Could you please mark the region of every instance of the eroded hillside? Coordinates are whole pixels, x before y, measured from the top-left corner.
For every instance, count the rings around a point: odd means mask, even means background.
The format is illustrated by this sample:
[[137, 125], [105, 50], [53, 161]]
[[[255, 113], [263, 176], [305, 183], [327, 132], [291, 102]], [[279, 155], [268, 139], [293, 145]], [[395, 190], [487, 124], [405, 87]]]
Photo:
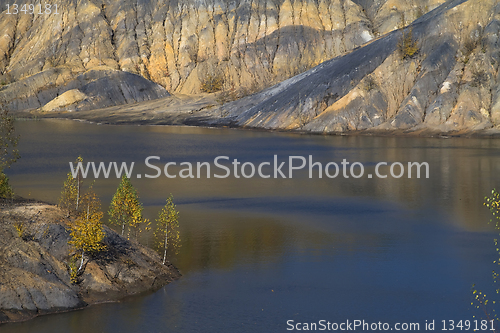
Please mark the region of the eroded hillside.
[[[14, 3], [2, 0], [2, 13], [0, 17], [0, 82], [18, 84], [6, 85], [0, 93], [0, 102], [11, 110], [37, 109], [69, 90], [76, 89], [109, 75], [110, 71], [123, 71], [141, 76], [158, 84], [153, 94], [145, 94], [131, 84], [100, 99], [91, 94], [72, 94], [52, 104], [61, 108], [74, 104], [73, 109], [85, 109], [123, 104], [166, 96], [166, 92], [192, 94], [221, 89], [241, 92], [242, 95], [255, 92], [303, 72], [325, 61], [345, 53], [403, 24], [407, 24], [443, 2], [439, 0], [386, 1], [340, 0], [267, 0], [161, 1], [157, 0], [123, 1], [55, 0], [52, 5], [58, 5], [58, 14], [42, 15], [20, 13], [16, 15], [8, 14], [6, 5]], [[119, 86], [130, 79], [114, 73], [113, 85]], [[92, 78], [82, 83], [81, 74], [93, 70]], [[134, 92], [118, 101], [112, 100], [128, 89]], [[222, 87], [212, 87], [207, 80], [222, 82]], [[79, 105], [85, 98], [87, 104]], [[106, 87], [101, 82], [97, 87]]]
[[[500, 0], [402, 1], [329, 0], [273, 1], [167, 1], [146, 0], [134, 2], [59, 1], [60, 15], [9, 15], [4, 11], [0, 17], [0, 68], [3, 85], [0, 89], [0, 103], [10, 111], [37, 110], [53, 115], [74, 110], [68, 117], [114, 122], [169, 123], [207, 124], [331, 133], [369, 130], [389, 132], [395, 130], [448, 133], [496, 132], [500, 122], [500, 89], [498, 71], [500, 56]], [[132, 105], [129, 109], [117, 106], [157, 99], [159, 103]], [[205, 92], [216, 92], [205, 98]], [[203, 97], [185, 98], [197, 94]]]
[[[279, 129], [297, 129], [315, 132], [341, 132], [371, 130], [391, 131], [402, 130], [459, 133], [492, 129], [500, 125], [500, 89], [498, 71], [500, 56], [500, 2], [483, 0], [451, 0], [415, 21], [406, 29], [390, 33], [344, 56], [325, 62], [311, 70], [246, 99], [225, 105], [220, 112], [239, 126]], [[401, 50], [401, 42], [409, 36], [418, 50], [410, 56]]]

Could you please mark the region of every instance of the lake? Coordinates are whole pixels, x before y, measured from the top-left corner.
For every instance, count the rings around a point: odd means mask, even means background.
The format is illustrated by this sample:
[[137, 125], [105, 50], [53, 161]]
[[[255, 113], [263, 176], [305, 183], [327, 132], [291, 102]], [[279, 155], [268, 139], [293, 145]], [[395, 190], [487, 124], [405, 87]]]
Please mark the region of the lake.
[[[472, 283], [488, 293], [495, 289], [491, 275], [496, 252], [493, 240], [497, 234], [489, 223], [490, 213], [483, 205], [484, 197], [500, 184], [500, 140], [492, 139], [381, 137], [359, 136], [324, 136], [225, 129], [155, 126], [111, 126], [61, 120], [16, 121], [22, 158], [7, 172], [17, 195], [56, 203], [71, 162], [80, 154], [86, 161], [136, 162], [138, 171], [145, 172], [144, 159], [149, 155], [161, 156], [161, 162], [211, 161], [220, 154], [255, 164], [272, 160], [275, 154], [284, 158], [290, 155], [313, 156], [315, 161], [359, 161], [370, 172], [378, 162], [429, 162], [430, 179], [308, 178], [306, 172], [300, 172], [292, 179], [231, 178], [171, 179], [131, 178], [144, 204], [146, 217], [153, 220], [171, 192], [180, 213], [181, 251], [170, 258], [184, 275], [181, 279], [153, 293], [128, 298], [122, 302], [96, 305], [82, 310], [40, 317], [27, 322], [0, 326], [1, 333], [42, 332], [286, 332], [288, 321], [310, 323], [322, 320], [341, 323], [350, 320], [390, 323], [420, 323], [422, 331], [426, 322], [436, 321], [436, 331], [442, 327], [441, 320], [475, 320], [482, 315], [472, 305]], [[119, 179], [97, 179], [95, 187], [106, 211]], [[152, 242], [146, 235], [141, 241], [147, 245]]]

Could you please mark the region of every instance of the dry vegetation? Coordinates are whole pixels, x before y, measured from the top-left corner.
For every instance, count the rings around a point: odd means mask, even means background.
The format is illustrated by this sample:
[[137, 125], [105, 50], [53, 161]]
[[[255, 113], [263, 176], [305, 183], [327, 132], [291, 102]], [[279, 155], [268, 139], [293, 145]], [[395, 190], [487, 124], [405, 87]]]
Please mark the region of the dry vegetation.
[[404, 30], [402, 30], [402, 35], [398, 42], [398, 49], [400, 53], [402, 59], [412, 58], [413, 57], [417, 54], [419, 50], [418, 46], [418, 42], [413, 36], [412, 28], [410, 27], [407, 32], [404, 28]]

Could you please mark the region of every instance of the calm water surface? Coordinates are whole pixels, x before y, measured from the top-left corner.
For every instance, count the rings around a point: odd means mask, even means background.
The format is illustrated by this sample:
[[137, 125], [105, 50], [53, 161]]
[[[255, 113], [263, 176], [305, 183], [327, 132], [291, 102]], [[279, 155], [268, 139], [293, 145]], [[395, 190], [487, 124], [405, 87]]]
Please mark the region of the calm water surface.
[[[368, 174], [377, 162], [429, 162], [431, 179], [308, 179], [304, 172], [291, 179], [143, 179], [132, 179], [144, 202], [146, 216], [153, 220], [169, 194], [173, 194], [181, 214], [182, 253], [171, 258], [184, 275], [181, 279], [151, 294], [133, 297], [119, 303], [96, 305], [84, 310], [40, 317], [27, 322], [0, 326], [2, 332], [286, 332], [288, 319], [297, 322], [316, 322], [323, 319], [333, 322], [361, 319], [371, 322], [415, 322], [474, 319], [472, 315], [481, 315], [471, 307], [471, 285], [475, 283], [488, 292], [494, 288], [491, 277], [495, 255], [494, 232], [487, 223], [491, 217], [481, 201], [500, 181], [500, 140], [348, 137], [313, 136], [202, 128], [140, 126], [106, 126], [67, 121], [17, 121], [22, 157], [8, 172], [17, 194], [56, 203], [63, 182], [69, 169], [68, 162], [81, 155], [88, 161], [136, 161], [138, 173], [148, 171], [141, 165], [148, 155], [160, 155], [162, 164], [168, 161], [211, 161], [219, 155], [255, 163], [272, 160], [273, 156], [312, 155], [315, 161], [324, 162], [346, 160], [364, 162]], [[115, 179], [99, 179], [94, 185], [106, 208], [119, 182]]]

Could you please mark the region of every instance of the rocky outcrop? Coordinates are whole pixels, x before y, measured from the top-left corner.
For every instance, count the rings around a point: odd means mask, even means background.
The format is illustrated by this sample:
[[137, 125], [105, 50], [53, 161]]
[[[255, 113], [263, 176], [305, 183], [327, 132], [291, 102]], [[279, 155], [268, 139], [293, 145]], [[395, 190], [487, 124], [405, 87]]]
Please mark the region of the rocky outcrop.
[[125, 104], [131, 104], [165, 97], [170, 95], [164, 88], [138, 75], [120, 71], [103, 68], [95, 70], [90, 70], [80, 74], [75, 74], [69, 69], [55, 68], [35, 74], [6, 86], [0, 90], [0, 104], [8, 110], [28, 110], [39, 109], [44, 112], [61, 110], [72, 111], [87, 110]]
[[79, 277], [79, 283], [71, 284], [68, 265], [71, 250], [68, 244], [69, 234], [66, 224], [68, 220], [57, 207], [45, 204], [22, 202], [13, 205], [3, 202], [0, 217], [0, 322], [24, 320], [38, 315], [83, 307], [92, 303], [117, 300], [129, 295], [156, 289], [179, 277], [178, 271], [171, 265], [162, 265], [159, 256], [153, 251], [121, 237], [109, 228], [105, 228], [105, 237], [106, 251], [86, 261], [83, 272]]

